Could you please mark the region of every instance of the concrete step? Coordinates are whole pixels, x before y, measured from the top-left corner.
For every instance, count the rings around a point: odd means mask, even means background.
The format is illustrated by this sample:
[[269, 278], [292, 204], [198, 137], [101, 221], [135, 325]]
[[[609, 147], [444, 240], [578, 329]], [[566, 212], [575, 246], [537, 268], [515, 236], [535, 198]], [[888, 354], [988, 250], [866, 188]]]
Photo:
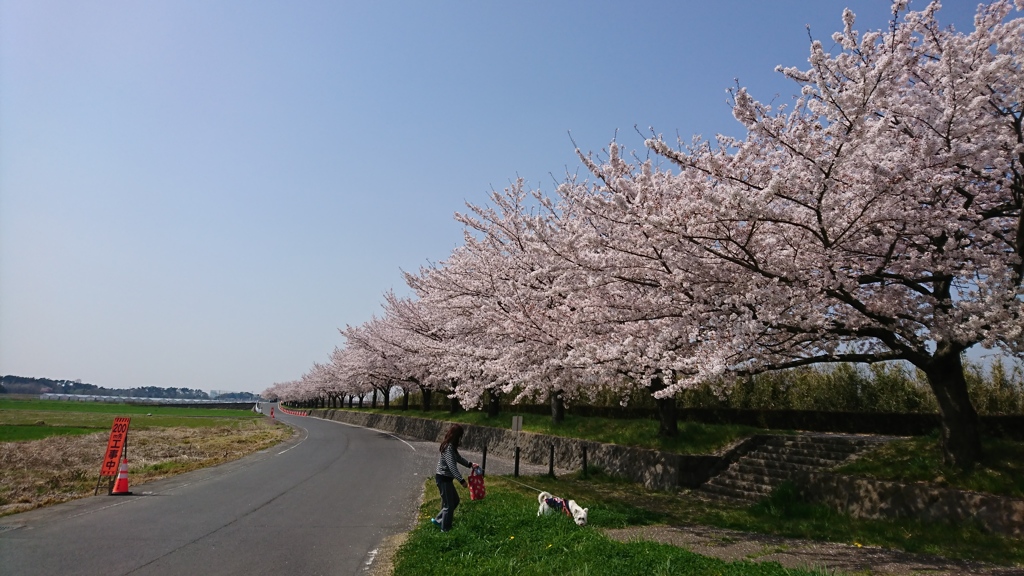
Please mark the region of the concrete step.
[[772, 436], [766, 439], [763, 445], [778, 446], [795, 446], [804, 447], [809, 446], [813, 447], [828, 446], [837, 451], [853, 452], [888, 441], [888, 438], [880, 437], [869, 437], [834, 435], [821, 435], [807, 434], [805, 435], [783, 436]]
[[722, 475], [717, 477], [708, 482], [732, 485], [753, 491], [763, 491], [756, 488], [757, 486], [772, 488], [788, 480], [788, 477], [780, 476], [773, 476], [753, 474]]
[[758, 451], [754, 451], [739, 460], [774, 462], [785, 462], [795, 464], [800, 464], [821, 469], [830, 468], [848, 460], [849, 456], [838, 458], [823, 457], [810, 455], [785, 453], [774, 453]]
[[766, 497], [764, 493], [749, 492], [731, 487], [719, 485], [706, 485], [700, 489], [701, 494], [707, 495], [716, 498], [723, 498], [731, 501], [756, 502]]
[[799, 456], [818, 456], [826, 458], [846, 459], [863, 449], [846, 450], [844, 449], [849, 447], [834, 446], [823, 444], [796, 444], [789, 446], [779, 446], [770, 444], [761, 446], [752, 451], [768, 454], [795, 454]]
[[757, 447], [757, 450], [772, 452], [812, 453], [822, 453], [848, 456], [864, 449], [863, 448], [844, 445], [820, 443], [793, 443], [787, 444], [767, 443]]
[[764, 446], [791, 446], [796, 447], [819, 446], [827, 446], [839, 451], [850, 452], [854, 452], [863, 448], [867, 441], [857, 440], [858, 441], [848, 440], [841, 437], [835, 438], [831, 438], [819, 436], [795, 436], [791, 437], [773, 436], [765, 441]]
[[792, 436], [773, 436], [765, 439], [761, 445], [740, 458], [724, 471], [701, 486], [700, 491], [713, 496], [735, 500], [756, 501], [767, 496], [778, 486], [800, 472], [831, 469], [844, 462], [862, 450], [888, 440], [879, 438], [835, 435], [808, 434]]
[[795, 472], [805, 472], [822, 470], [822, 467], [813, 465], [767, 460], [744, 459], [736, 463], [730, 470], [730, 474], [737, 474], [744, 475], [748, 474], [787, 477], [791, 476]]

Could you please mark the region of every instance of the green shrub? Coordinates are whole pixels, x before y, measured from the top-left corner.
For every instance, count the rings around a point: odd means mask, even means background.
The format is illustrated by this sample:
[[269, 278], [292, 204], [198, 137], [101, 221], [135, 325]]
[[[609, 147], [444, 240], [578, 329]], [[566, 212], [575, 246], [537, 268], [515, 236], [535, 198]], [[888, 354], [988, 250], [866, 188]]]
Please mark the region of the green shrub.
[[[700, 387], [680, 395], [681, 406], [689, 407], [726, 407], [742, 409], [779, 410], [785, 409], [831, 411], [897, 413], [937, 413], [937, 404], [924, 375], [901, 361], [867, 365], [839, 364], [774, 371], [735, 380], [732, 384], [717, 385], [716, 403], [708, 401], [715, 386]], [[1020, 366], [1009, 369], [1000, 361], [995, 361], [987, 371], [980, 364], [965, 362], [965, 375], [972, 400], [979, 414], [1024, 414], [1024, 375]]]

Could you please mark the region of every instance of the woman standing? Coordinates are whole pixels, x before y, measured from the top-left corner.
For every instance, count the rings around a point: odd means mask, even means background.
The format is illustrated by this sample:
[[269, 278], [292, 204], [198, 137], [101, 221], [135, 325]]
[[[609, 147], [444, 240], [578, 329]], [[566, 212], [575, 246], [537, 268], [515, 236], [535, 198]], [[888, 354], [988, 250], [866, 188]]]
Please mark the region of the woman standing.
[[440, 455], [435, 474], [435, 480], [439, 490], [441, 499], [441, 510], [431, 521], [445, 532], [451, 529], [454, 512], [460, 501], [458, 494], [454, 486], [454, 481], [458, 480], [465, 489], [467, 483], [458, 470], [457, 463], [472, 469], [474, 464], [460, 456], [458, 449], [465, 430], [458, 424], [453, 424], [446, 433], [440, 445]]

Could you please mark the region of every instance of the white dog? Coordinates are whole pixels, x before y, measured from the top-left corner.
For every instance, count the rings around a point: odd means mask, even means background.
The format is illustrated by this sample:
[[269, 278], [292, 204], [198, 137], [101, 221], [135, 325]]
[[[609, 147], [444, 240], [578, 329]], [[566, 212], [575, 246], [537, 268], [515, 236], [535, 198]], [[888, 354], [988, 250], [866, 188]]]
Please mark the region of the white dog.
[[562, 513], [573, 518], [574, 522], [579, 526], [587, 525], [588, 509], [580, 507], [574, 500], [566, 500], [562, 498], [554, 496], [547, 492], [541, 492], [538, 497], [539, 507], [537, 516], [552, 513]]

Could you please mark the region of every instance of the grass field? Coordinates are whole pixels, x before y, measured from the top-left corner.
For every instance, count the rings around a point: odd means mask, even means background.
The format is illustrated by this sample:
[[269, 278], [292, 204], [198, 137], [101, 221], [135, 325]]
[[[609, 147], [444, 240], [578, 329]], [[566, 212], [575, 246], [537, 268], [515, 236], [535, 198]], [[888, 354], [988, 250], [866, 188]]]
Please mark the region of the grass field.
[[536, 495], [513, 486], [501, 478], [493, 478], [489, 481], [487, 497], [481, 501], [463, 500], [456, 513], [453, 528], [449, 533], [442, 533], [428, 521], [439, 509], [439, 499], [432, 481], [428, 481], [417, 527], [397, 553], [394, 576], [421, 576], [459, 574], [478, 574], [520, 576], [559, 574], [570, 575], [658, 576], [662, 575], [793, 576], [827, 573], [786, 569], [775, 563], [727, 562], [694, 554], [678, 547], [646, 542], [623, 543], [611, 540], [600, 533], [599, 528], [618, 527], [657, 521], [663, 516], [619, 502], [604, 502], [590, 507], [590, 525], [580, 528], [565, 517], [554, 515], [536, 518]]
[[941, 486], [1024, 499], [1024, 443], [992, 438], [982, 438], [984, 456], [982, 462], [969, 472], [943, 465], [937, 433], [930, 436], [901, 439], [881, 446], [864, 456], [838, 469], [841, 473], [902, 482], [927, 482]]
[[978, 560], [999, 564], [1024, 564], [1024, 543], [1018, 539], [991, 534], [970, 523], [952, 525], [936, 522], [856, 519], [823, 506], [808, 504], [800, 501], [793, 490], [780, 489], [771, 497], [755, 505], [704, 500], [687, 491], [677, 492], [649, 491], [640, 486], [596, 473], [583, 480], [577, 475], [569, 475], [555, 479], [544, 477], [531, 477], [523, 482], [559, 495], [570, 494], [580, 502], [596, 502], [622, 510], [636, 509], [643, 511], [630, 513], [635, 523], [694, 524], [803, 539], [879, 546], [917, 553], [925, 553], [951, 558]]
[[0, 442], [14, 442], [32, 440], [37, 440], [51, 436], [64, 435], [78, 435], [91, 434], [97, 432], [97, 428], [93, 428], [70, 426], [48, 426], [44, 424], [39, 425], [35, 424], [23, 424], [19, 425], [0, 425]]

